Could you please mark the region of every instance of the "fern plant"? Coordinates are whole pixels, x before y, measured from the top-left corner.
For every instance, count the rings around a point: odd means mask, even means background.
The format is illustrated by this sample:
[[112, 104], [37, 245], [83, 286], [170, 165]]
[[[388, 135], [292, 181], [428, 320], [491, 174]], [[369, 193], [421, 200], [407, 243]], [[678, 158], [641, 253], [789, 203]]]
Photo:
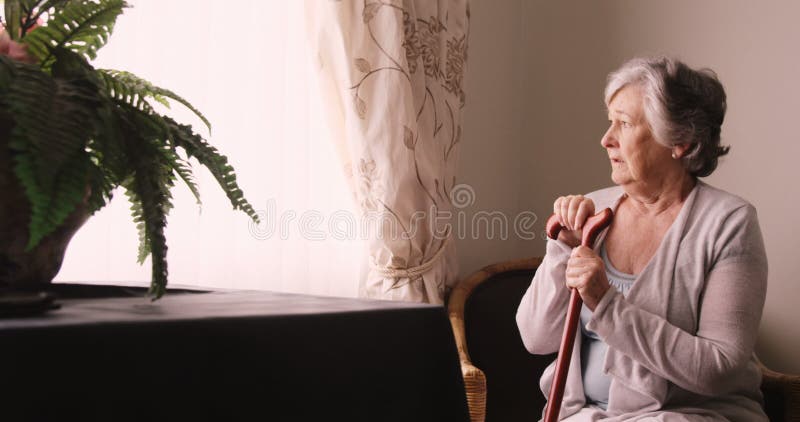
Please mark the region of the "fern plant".
[[132, 216], [138, 230], [140, 243], [138, 259], [141, 264], [149, 254], [152, 259], [152, 278], [149, 293], [153, 298], [162, 297], [167, 284], [167, 246], [164, 232], [172, 203], [171, 190], [178, 178], [187, 185], [199, 202], [199, 195], [187, 157], [208, 168], [228, 197], [234, 209], [241, 210], [257, 221], [256, 213], [239, 188], [234, 171], [226, 158], [188, 125], [183, 125], [154, 110], [153, 101], [168, 106], [173, 101], [186, 106], [210, 129], [209, 121], [188, 102], [171, 91], [156, 86], [128, 72], [94, 68], [89, 62], [110, 37], [117, 18], [128, 5], [122, 0], [5, 0], [5, 19], [2, 23], [9, 43], [28, 52], [24, 61], [0, 54], [0, 114], [13, 124], [8, 141], [9, 152], [13, 159], [13, 170], [31, 205], [28, 251], [60, 225], [83, 201], [88, 201], [89, 212], [94, 213], [109, 202], [115, 189], [122, 186], [131, 205]]

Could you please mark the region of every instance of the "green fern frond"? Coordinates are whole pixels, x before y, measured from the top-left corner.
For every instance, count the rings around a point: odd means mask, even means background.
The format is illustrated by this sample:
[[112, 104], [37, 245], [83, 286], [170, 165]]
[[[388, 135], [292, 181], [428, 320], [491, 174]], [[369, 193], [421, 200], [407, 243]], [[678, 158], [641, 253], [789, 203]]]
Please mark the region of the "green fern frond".
[[198, 206], [202, 206], [202, 202], [200, 197], [200, 193], [194, 178], [193, 172], [189, 163], [181, 159], [175, 153], [175, 158], [170, 160], [173, 164], [173, 168], [176, 174], [181, 178], [193, 195]]
[[27, 33], [33, 26], [38, 24], [40, 18], [45, 12], [49, 12], [58, 7], [63, 7], [63, 5], [72, 0], [9, 0], [18, 4], [21, 12], [19, 18], [19, 39], [24, 38]]
[[139, 77], [129, 72], [106, 69], [99, 69], [98, 74], [102, 77], [110, 91], [109, 95], [119, 100], [126, 99], [129, 104], [134, 105], [138, 108], [138, 104], [141, 100], [146, 103], [146, 98], [151, 98], [164, 105], [169, 108], [170, 105], [167, 99], [173, 100], [181, 104], [194, 113], [206, 126], [210, 132], [211, 128], [210, 123], [203, 114], [187, 101], [170, 90], [165, 89], [155, 86], [146, 80]]
[[21, 2], [17, 0], [9, 0], [4, 3], [4, 14], [5, 18], [4, 27], [11, 40], [18, 41], [21, 34], [21, 24], [24, 17], [23, 6]]
[[168, 163], [170, 163], [173, 170], [184, 182], [194, 196], [198, 206], [202, 206], [199, 189], [196, 184], [191, 165], [178, 154], [174, 149], [178, 146], [173, 137], [173, 134], [169, 126], [168, 121], [173, 122], [169, 118], [156, 114], [149, 114], [143, 112], [140, 117], [144, 121], [149, 122], [149, 126], [152, 130], [157, 131], [166, 127], [165, 133], [154, 136], [170, 140], [169, 145], [162, 150]]
[[233, 208], [243, 211], [254, 221], [259, 222], [258, 216], [250, 203], [245, 199], [244, 194], [238, 185], [233, 167], [228, 163], [228, 159], [215, 148], [209, 144], [200, 136], [193, 132], [191, 126], [179, 124], [170, 118], [164, 117], [169, 127], [177, 146], [183, 148], [189, 157], [197, 159], [199, 163], [207, 167], [227, 196]]
[[118, 99], [125, 99], [125, 97], [146, 99], [150, 97], [168, 108], [171, 106], [165, 97], [156, 92], [156, 88], [147, 81], [136, 76], [128, 72], [106, 69], [98, 69], [98, 73], [111, 89], [113, 88], [112, 96]]
[[6, 1], [4, 4], [4, 14], [5, 20], [3, 23], [4, 28], [8, 34], [11, 40], [17, 40], [20, 29], [20, 24], [21, 12], [19, 2], [15, 1]]
[[105, 104], [97, 110], [97, 119], [95, 123], [96, 136], [88, 142], [87, 151], [92, 157], [93, 163], [102, 169], [109, 184], [115, 187], [121, 185], [123, 181], [130, 177], [131, 171], [126, 155], [123, 143], [119, 141], [123, 137], [113, 104]]
[[107, 73], [99, 70], [97, 74], [102, 81], [105, 94], [119, 103], [125, 104], [132, 107], [150, 114], [154, 114], [155, 112], [151, 104], [147, 101], [148, 93], [141, 92], [119, 80], [113, 77]]
[[88, 210], [91, 215], [101, 209], [111, 201], [114, 191], [129, 172], [122, 165], [120, 158], [115, 154], [110, 154], [106, 151], [115, 149], [118, 144], [105, 145], [106, 143], [97, 142], [97, 139], [91, 139], [86, 149], [86, 153], [90, 161], [89, 174], [90, 195], [88, 199]]
[[33, 4], [29, 8], [30, 11], [34, 11], [37, 13], [32, 16], [31, 21], [34, 22], [44, 13], [49, 13], [58, 8], [62, 8], [65, 4], [75, 0], [26, 0]]
[[85, 197], [90, 160], [85, 153], [86, 146], [93, 133], [91, 122], [98, 104], [96, 97], [96, 87], [84, 80], [78, 79], [71, 80], [53, 79], [35, 66], [14, 62], [13, 78], [1, 100], [2, 104], [14, 117], [14, 126], [9, 141], [9, 146], [15, 158], [14, 171], [26, 192], [31, 208], [28, 249], [32, 249], [42, 238], [56, 229]]
[[90, 163], [88, 170], [88, 180], [90, 188], [88, 203], [88, 211], [91, 215], [104, 207], [110, 202], [113, 196], [113, 192], [116, 186], [112, 182], [113, 178], [108, 172], [104, 170], [103, 166], [97, 164], [97, 160], [94, 154], [90, 151], [88, 156]]
[[150, 251], [152, 269], [151, 284], [148, 294], [157, 300], [165, 293], [168, 278], [167, 255], [167, 246], [164, 231], [167, 224], [167, 215], [172, 206], [170, 190], [172, 183], [166, 183], [170, 176], [154, 172], [157, 168], [145, 160], [137, 164], [137, 175], [134, 180], [135, 189], [141, 200], [142, 213]]
[[131, 212], [136, 225], [139, 236], [138, 263], [143, 264], [147, 256], [151, 256], [152, 271], [151, 276], [151, 285], [148, 293], [156, 299], [161, 297], [166, 289], [168, 274], [166, 238], [164, 232], [167, 222], [167, 215], [164, 211], [163, 203], [169, 200], [168, 189], [158, 185], [157, 181], [158, 177], [153, 178], [139, 171], [146, 172], [149, 166], [140, 161], [137, 165], [139, 170], [136, 177], [130, 179], [125, 186], [127, 195], [131, 204]]
[[139, 110], [130, 108], [125, 112], [126, 116], [123, 123], [124, 141], [133, 175], [122, 185], [126, 187], [126, 193], [131, 200], [133, 217], [140, 234], [139, 262], [142, 262], [149, 252], [152, 266], [152, 278], [149, 294], [155, 299], [160, 298], [166, 289], [168, 271], [167, 266], [167, 247], [164, 232], [167, 222], [167, 216], [172, 207], [171, 189], [174, 185], [174, 174], [169, 158], [170, 147], [157, 137], [158, 133], [139, 130], [149, 124], [145, 121], [150, 117]]
[[30, 250], [55, 229], [71, 214], [75, 211], [76, 207], [87, 195], [87, 179], [90, 163], [87, 156], [78, 150], [70, 157], [57, 173], [57, 178], [49, 185], [42, 185], [35, 183], [37, 161], [35, 155], [30, 153], [17, 153], [15, 157], [15, 174], [19, 177], [31, 203], [31, 217], [29, 228], [29, 236], [26, 250]]
[[150, 243], [145, 226], [144, 214], [141, 202], [136, 192], [132, 177], [122, 185], [125, 189], [125, 193], [131, 205], [130, 208], [132, 220], [136, 226], [138, 237], [137, 263], [143, 264], [146, 258], [150, 253]]
[[128, 6], [124, 0], [73, 0], [65, 3], [60, 7], [55, 8], [46, 25], [38, 27], [25, 36], [22, 40], [28, 47], [28, 52], [38, 59], [42, 68], [49, 69], [53, 60], [52, 52], [59, 48], [66, 48], [89, 59], [94, 59], [98, 50], [106, 44], [112, 32], [117, 18], [123, 11]]

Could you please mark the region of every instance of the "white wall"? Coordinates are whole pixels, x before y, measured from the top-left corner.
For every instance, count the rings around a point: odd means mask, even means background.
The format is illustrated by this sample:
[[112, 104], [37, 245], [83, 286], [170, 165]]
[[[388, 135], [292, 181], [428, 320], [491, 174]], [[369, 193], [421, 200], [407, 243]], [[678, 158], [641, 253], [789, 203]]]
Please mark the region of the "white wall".
[[[794, 301], [800, 298], [800, 261], [795, 256], [800, 250], [799, 231], [794, 217], [800, 191], [793, 172], [800, 154], [800, 140], [794, 123], [800, 119], [800, 25], [800, 3], [789, 0], [753, 2], [717, 0], [702, 2], [683, 0], [666, 2], [608, 1], [603, 2], [525, 0], [473, 1], [461, 170], [461, 182], [473, 186], [477, 201], [468, 211], [497, 210], [513, 215], [527, 209], [538, 213], [540, 231], [557, 195], [588, 191], [611, 184], [607, 162], [599, 144], [606, 122], [601, 95], [606, 75], [626, 59], [638, 55], [666, 54], [676, 56], [695, 67], [710, 67], [717, 72], [728, 93], [728, 112], [723, 129], [723, 142], [733, 147], [707, 182], [746, 198], [758, 208], [770, 264], [769, 289], [757, 349], [762, 360], [777, 370], [800, 373], [800, 324], [800, 308]], [[461, 272], [465, 275], [487, 264], [511, 258], [543, 254], [544, 240], [492, 239], [460, 240]]]

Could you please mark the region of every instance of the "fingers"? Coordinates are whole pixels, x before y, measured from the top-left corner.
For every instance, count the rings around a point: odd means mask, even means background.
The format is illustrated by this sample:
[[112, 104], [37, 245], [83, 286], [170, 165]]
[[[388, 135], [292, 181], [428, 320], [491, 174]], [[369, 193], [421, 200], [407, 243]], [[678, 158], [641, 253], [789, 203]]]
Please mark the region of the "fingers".
[[573, 289], [577, 289], [581, 293], [586, 290], [590, 282], [591, 278], [591, 274], [580, 274], [582, 275], [567, 278], [565, 283], [568, 288]]
[[598, 280], [602, 278], [600, 274], [605, 274], [605, 269], [602, 260], [590, 248], [583, 246], [577, 246], [573, 251], [567, 262], [565, 273], [568, 287], [583, 289], [586, 286], [594, 279]]
[[576, 219], [578, 210], [581, 204], [584, 200], [583, 196], [577, 195], [579, 196], [572, 196], [569, 202], [567, 213], [568, 223], [570, 226], [570, 230], [578, 230], [578, 223]]
[[574, 196], [568, 195], [570, 196], [564, 196], [557, 198], [554, 204], [554, 208], [553, 212], [558, 216], [559, 222], [562, 227], [568, 230], [572, 230], [571, 223], [569, 219], [569, 210], [570, 204]]
[[570, 272], [570, 274], [577, 274], [597, 267], [598, 266], [595, 260], [591, 258], [570, 258], [567, 269], [564, 271]]
[[599, 260], [599, 256], [594, 250], [589, 247], [582, 245], [575, 247], [571, 252], [570, 259], [575, 258], [588, 258], [595, 259]]
[[557, 216], [561, 225], [568, 230], [578, 230], [582, 228], [587, 218], [593, 215], [595, 210], [593, 201], [581, 195], [569, 195], [557, 198], [553, 206], [553, 211]]
[[558, 218], [559, 223], [562, 227], [566, 227], [565, 221], [562, 217], [561, 207], [561, 203], [565, 200], [565, 197], [561, 196], [563, 197], [559, 197], [554, 201], [553, 208], [553, 212]]
[[595, 210], [593, 202], [589, 199], [586, 199], [580, 203], [576, 213], [575, 222], [576, 220], [576, 229], [582, 229], [587, 219], [595, 214]]
[[584, 274], [591, 273], [602, 269], [600, 265], [595, 261], [591, 259], [587, 258], [581, 259], [572, 259], [569, 261], [567, 269], [565, 271], [565, 275], [568, 277], [578, 277]]
[[596, 268], [588, 265], [587, 266], [579, 267], [575, 266], [568, 268], [565, 274], [565, 283], [567, 287], [577, 289], [583, 291], [589, 286], [596, 277]]
[[567, 196], [559, 197], [554, 204], [554, 212], [558, 215], [560, 224], [567, 230], [573, 230], [571, 222], [569, 219], [569, 210], [573, 197], [574, 196]]
[[590, 310], [594, 311], [597, 305], [610, 287], [602, 260], [598, 256], [590, 257], [580, 256], [581, 250], [592, 252], [589, 248], [583, 247], [579, 247], [574, 249], [572, 254], [567, 263], [565, 282], [566, 286], [576, 290], [580, 295], [584, 303]]

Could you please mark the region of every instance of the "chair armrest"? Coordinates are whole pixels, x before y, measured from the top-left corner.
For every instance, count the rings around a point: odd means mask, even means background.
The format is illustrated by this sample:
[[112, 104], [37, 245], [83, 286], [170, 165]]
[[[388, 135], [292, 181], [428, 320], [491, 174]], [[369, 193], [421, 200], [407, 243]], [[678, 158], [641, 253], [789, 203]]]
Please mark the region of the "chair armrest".
[[767, 368], [762, 362], [757, 361], [762, 373], [762, 379], [761, 390], [766, 394], [777, 394], [781, 396], [783, 404], [783, 413], [785, 421], [796, 421], [800, 420], [800, 375], [794, 375], [781, 373]]
[[541, 256], [504, 262], [487, 266], [471, 275], [457, 284], [449, 294], [447, 306], [449, 319], [453, 330], [460, 361], [470, 415], [472, 422], [481, 422], [485, 421], [487, 390], [486, 377], [483, 371], [473, 365], [468, 350], [465, 325], [465, 309], [469, 297], [479, 285], [495, 275], [504, 272], [525, 269], [536, 269], [542, 260]]
[[467, 362], [462, 361], [461, 364], [462, 375], [464, 382], [471, 422], [482, 422], [485, 420], [486, 398], [486, 379], [484, 373], [478, 368]]
[[461, 282], [450, 292], [448, 303], [448, 314], [453, 331], [459, 357], [471, 422], [481, 422], [485, 421], [486, 397], [486, 379], [484, 373], [471, 362], [467, 347], [464, 319], [464, 310], [466, 301], [474, 286], [468, 286], [465, 282]]

